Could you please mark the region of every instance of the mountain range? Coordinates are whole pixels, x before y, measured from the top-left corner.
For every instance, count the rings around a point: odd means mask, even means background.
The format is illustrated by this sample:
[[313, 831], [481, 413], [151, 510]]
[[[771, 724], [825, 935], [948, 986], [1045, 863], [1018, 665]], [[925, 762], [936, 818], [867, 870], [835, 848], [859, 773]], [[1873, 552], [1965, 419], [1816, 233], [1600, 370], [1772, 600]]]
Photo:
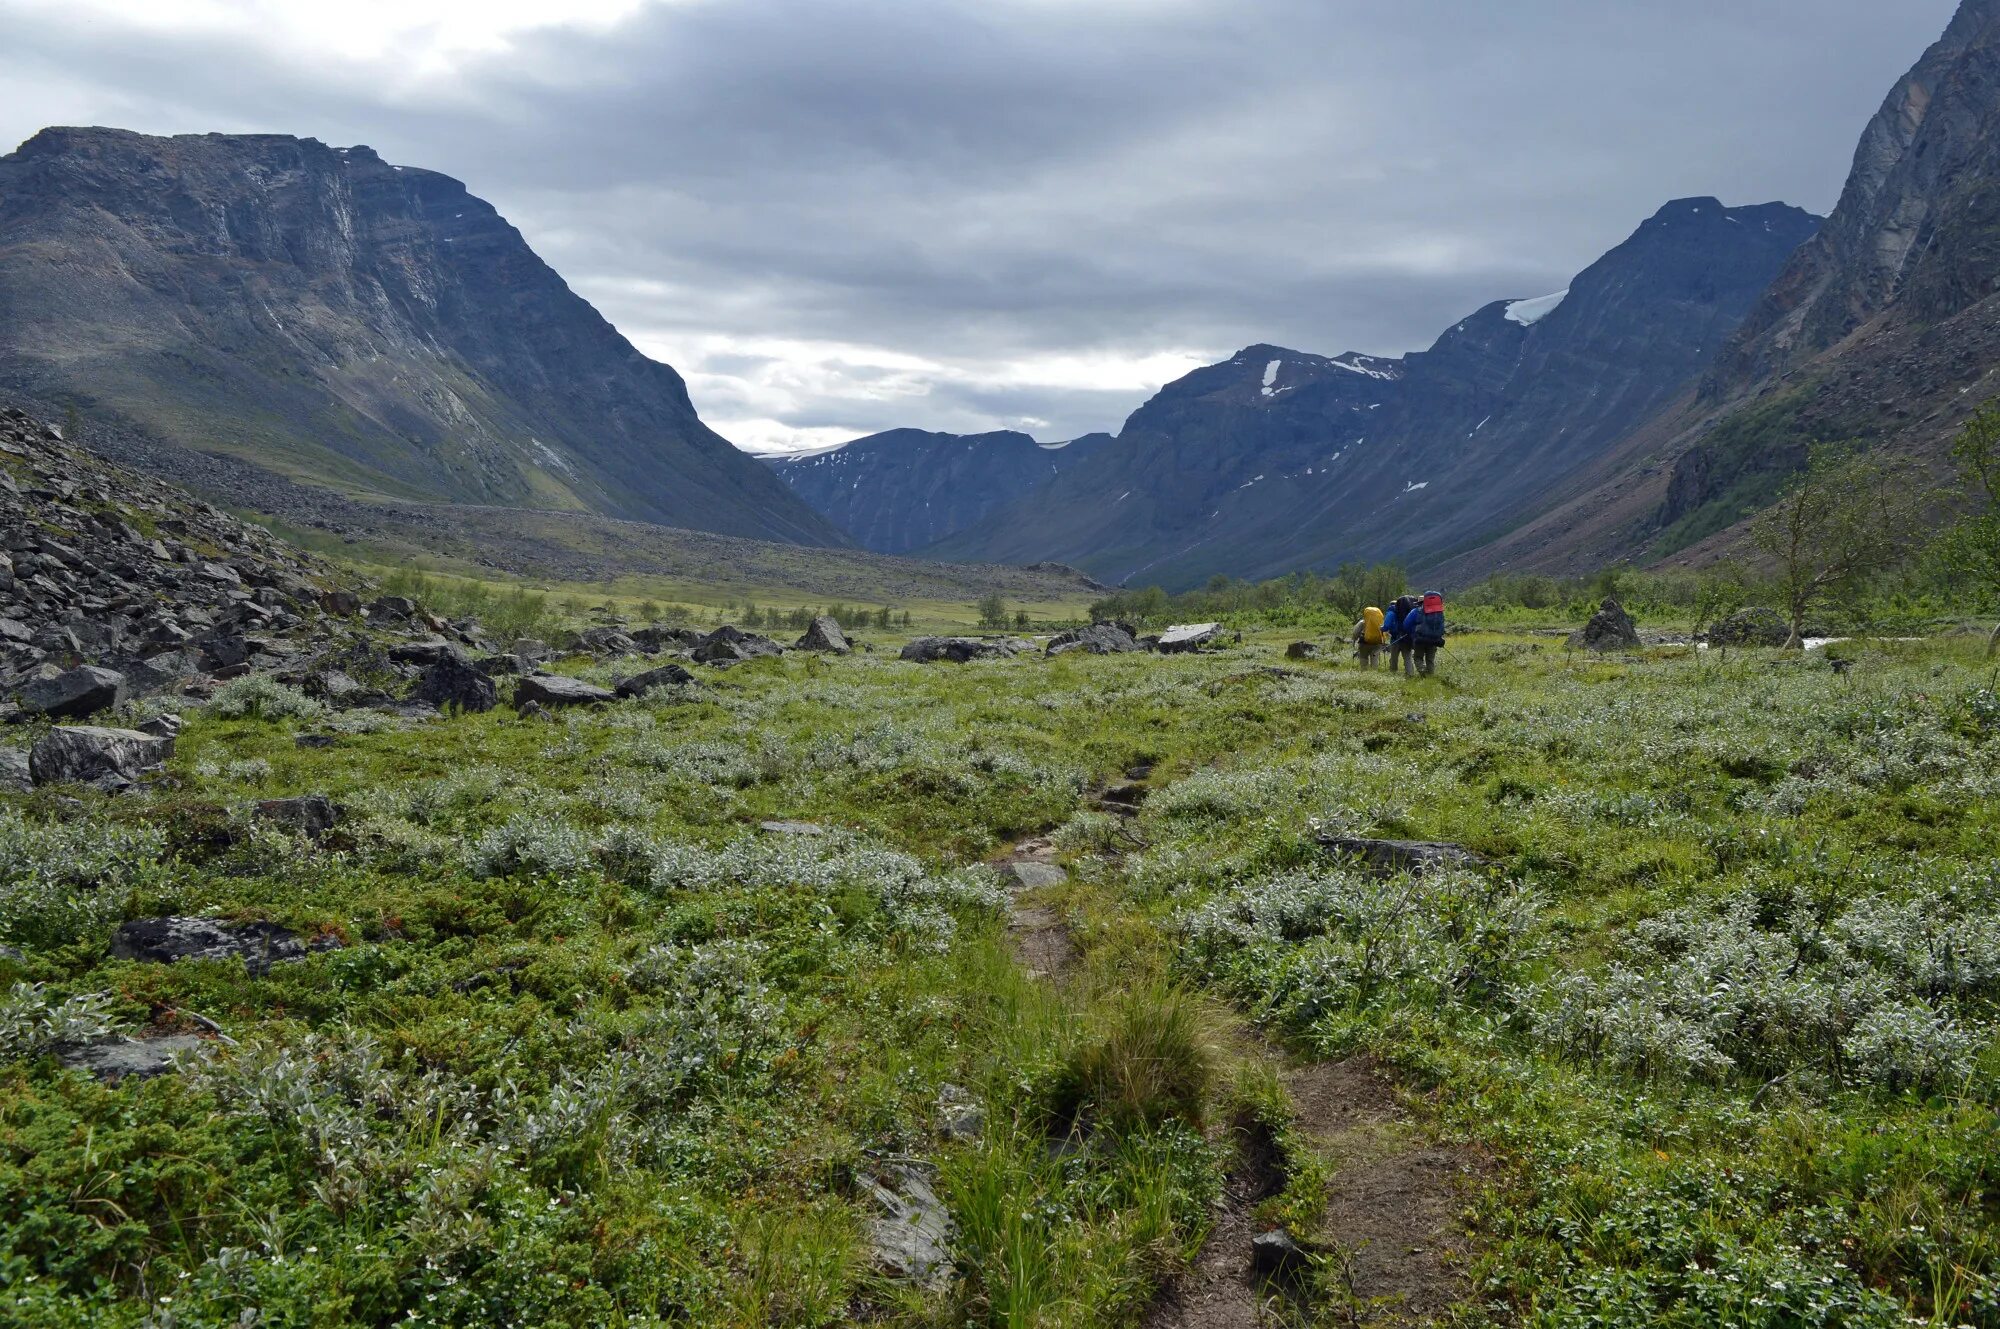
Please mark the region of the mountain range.
[[1466, 315], [1424, 350], [1393, 358], [1254, 345], [1165, 386], [1110, 433], [1052, 445], [1013, 431], [964, 436], [892, 429], [810, 457], [753, 460], [701, 423], [679, 374], [641, 354], [539, 258], [497, 211], [446, 175], [385, 163], [374, 151], [279, 135], [148, 136], [110, 129], [46, 129], [0, 162], [0, 390], [85, 416], [124, 461], [308, 526], [418, 540], [448, 527], [458, 548], [567, 568], [578, 548], [558, 531], [566, 519], [603, 549], [643, 545], [590, 524], [618, 520], [812, 548], [840, 547], [935, 561], [1074, 565], [1104, 581], [1190, 586], [1218, 573], [1255, 578], [1355, 561], [1398, 559], [1413, 572], [1462, 581], [1506, 570], [1579, 570], [1614, 562], [1697, 562], [1725, 555], [1818, 438], [1851, 437], [1935, 459], [1965, 414], [1992, 395], [2000, 350], [2000, 0], [1969, 0], [1866, 126], [1840, 203], [1826, 220], [1778, 202], [1731, 208], [1710, 197], [1671, 201], [1556, 293], [1515, 292]]

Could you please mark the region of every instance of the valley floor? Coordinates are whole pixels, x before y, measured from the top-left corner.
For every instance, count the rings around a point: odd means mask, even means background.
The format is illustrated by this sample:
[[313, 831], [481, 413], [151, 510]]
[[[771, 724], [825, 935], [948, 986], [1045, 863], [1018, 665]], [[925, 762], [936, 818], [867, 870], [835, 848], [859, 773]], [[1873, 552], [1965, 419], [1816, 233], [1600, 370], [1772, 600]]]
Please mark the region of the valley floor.
[[[271, 684], [187, 716], [168, 787], [120, 798], [52, 791], [0, 796], [0, 1268], [0, 1323], [43, 1326], [694, 1325], [1893, 1325], [1999, 1324], [2000, 703], [1978, 642], [1852, 644], [1807, 655], [1662, 647], [1598, 660], [1525, 635], [1456, 638], [1430, 681], [1359, 672], [1348, 660], [1289, 661], [1269, 638], [1210, 655], [1026, 658], [922, 666], [875, 654], [763, 659], [609, 709], [410, 720], [324, 708]], [[269, 920], [311, 941], [296, 960], [112, 958], [119, 924], [160, 915]], [[62, 1063], [82, 1043], [164, 1036], [192, 1047], [169, 1074], [104, 1083]], [[1324, 845], [1338, 835], [1453, 842], [1487, 861], [1412, 874], [1375, 870]], [[340, 820], [316, 840], [257, 816], [258, 799], [326, 794]]]

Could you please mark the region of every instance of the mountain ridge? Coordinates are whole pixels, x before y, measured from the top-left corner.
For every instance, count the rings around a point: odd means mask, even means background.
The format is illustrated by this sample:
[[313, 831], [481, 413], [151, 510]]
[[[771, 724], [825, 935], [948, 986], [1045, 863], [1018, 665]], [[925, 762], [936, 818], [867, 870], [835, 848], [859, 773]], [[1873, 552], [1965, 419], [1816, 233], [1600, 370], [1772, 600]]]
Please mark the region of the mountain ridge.
[[449, 175], [386, 163], [373, 150], [278, 134], [148, 136], [120, 129], [51, 127], [0, 160], [0, 383], [16, 391], [71, 403], [201, 450], [234, 454], [282, 475], [360, 496], [579, 511], [802, 544], [840, 545], [846, 538], [700, 420], [676, 371], [641, 354], [535, 254], [515, 227]]

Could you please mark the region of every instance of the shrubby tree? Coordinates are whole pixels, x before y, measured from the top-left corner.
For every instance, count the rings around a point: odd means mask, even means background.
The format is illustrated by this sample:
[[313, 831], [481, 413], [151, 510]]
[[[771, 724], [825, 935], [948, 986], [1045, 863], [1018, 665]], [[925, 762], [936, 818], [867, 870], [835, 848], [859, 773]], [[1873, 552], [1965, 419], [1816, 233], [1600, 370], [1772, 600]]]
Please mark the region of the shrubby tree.
[[[1952, 525], [1939, 541], [1934, 552], [1955, 584], [1978, 592], [1984, 602], [2000, 598], [2000, 398], [1987, 401], [1966, 423], [1952, 446], [1952, 456], [1958, 467], [1960, 480], [1975, 507]], [[2000, 646], [2000, 626], [1996, 626], [1988, 641], [1987, 652], [1990, 657]]]
[[1778, 588], [1790, 626], [1787, 649], [1802, 648], [1804, 620], [1815, 610], [1839, 599], [1868, 578], [1898, 561], [1914, 542], [1925, 499], [1916, 467], [1905, 459], [1857, 453], [1854, 444], [1821, 444], [1813, 446], [1807, 467], [1790, 481], [1779, 499], [1753, 522], [1752, 536], [1757, 547], [1773, 560]]
[[1006, 606], [1003, 598], [999, 593], [994, 592], [981, 597], [976, 606], [979, 626], [991, 628], [1004, 628], [1007, 624], [1008, 618]]

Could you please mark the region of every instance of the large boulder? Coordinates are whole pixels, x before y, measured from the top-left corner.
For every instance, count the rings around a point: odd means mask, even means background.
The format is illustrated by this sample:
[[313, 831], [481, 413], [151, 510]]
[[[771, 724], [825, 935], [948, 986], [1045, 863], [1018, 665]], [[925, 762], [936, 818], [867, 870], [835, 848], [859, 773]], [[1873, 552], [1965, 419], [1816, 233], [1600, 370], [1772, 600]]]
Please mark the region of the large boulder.
[[533, 674], [521, 678], [516, 687], [514, 702], [517, 711], [525, 712], [532, 705], [546, 710], [570, 706], [603, 704], [616, 700], [615, 694], [603, 688], [569, 677], [550, 674]]
[[829, 616], [816, 616], [806, 631], [795, 644], [795, 649], [844, 655], [851, 652], [851, 648], [839, 623]]
[[265, 973], [272, 964], [305, 958], [307, 948], [294, 931], [265, 921], [226, 923], [210, 918], [191, 916], [164, 916], [132, 920], [120, 925], [112, 937], [110, 949], [113, 958], [154, 963], [172, 963], [189, 959], [197, 960], [242, 958], [253, 973]]
[[701, 639], [701, 634], [692, 629], [655, 625], [635, 629], [630, 636], [640, 648], [650, 653], [671, 649], [683, 649], [693, 646]]
[[410, 694], [410, 699], [431, 704], [442, 710], [450, 707], [481, 713], [492, 710], [498, 703], [498, 691], [493, 679], [459, 652], [454, 651], [429, 666]]
[[635, 653], [639, 649], [635, 639], [618, 629], [609, 627], [594, 627], [579, 633], [578, 644], [584, 649], [601, 656], [623, 656]]
[[1181, 653], [1195, 651], [1219, 638], [1222, 632], [1222, 624], [1211, 622], [1207, 623], [1171, 626], [1159, 636], [1157, 648], [1161, 653]]
[[1641, 644], [1635, 622], [1615, 599], [1607, 598], [1584, 626], [1569, 637], [1569, 645], [1597, 652], [1637, 649]]
[[1781, 614], [1771, 608], [1749, 607], [1735, 612], [1714, 625], [1707, 634], [1711, 646], [1783, 647], [1790, 638], [1789, 625]]
[[947, 661], [957, 663], [983, 658], [995, 658], [1011, 654], [1002, 643], [985, 639], [962, 637], [920, 637], [912, 640], [901, 649], [900, 658], [907, 661], [928, 662]]
[[1078, 651], [1094, 654], [1129, 653], [1141, 649], [1129, 631], [1117, 624], [1099, 623], [1086, 628], [1064, 633], [1054, 638], [1046, 649], [1046, 654], [1052, 656]]
[[691, 652], [692, 658], [698, 662], [718, 667], [723, 667], [756, 658], [781, 654], [783, 649], [777, 642], [757, 634], [744, 631], [732, 625], [723, 625], [698, 641]]
[[668, 664], [616, 683], [615, 696], [626, 699], [636, 699], [659, 687], [691, 685], [697, 681], [690, 672], [678, 665]]
[[30, 776], [36, 785], [71, 783], [127, 784], [163, 764], [174, 751], [174, 738], [149, 735], [140, 731], [89, 726], [69, 726], [52, 729], [34, 744], [29, 756]]
[[124, 675], [114, 670], [86, 665], [66, 671], [53, 677], [34, 681], [21, 688], [19, 703], [24, 714], [54, 719], [81, 719], [113, 706], [124, 697], [126, 682]]

